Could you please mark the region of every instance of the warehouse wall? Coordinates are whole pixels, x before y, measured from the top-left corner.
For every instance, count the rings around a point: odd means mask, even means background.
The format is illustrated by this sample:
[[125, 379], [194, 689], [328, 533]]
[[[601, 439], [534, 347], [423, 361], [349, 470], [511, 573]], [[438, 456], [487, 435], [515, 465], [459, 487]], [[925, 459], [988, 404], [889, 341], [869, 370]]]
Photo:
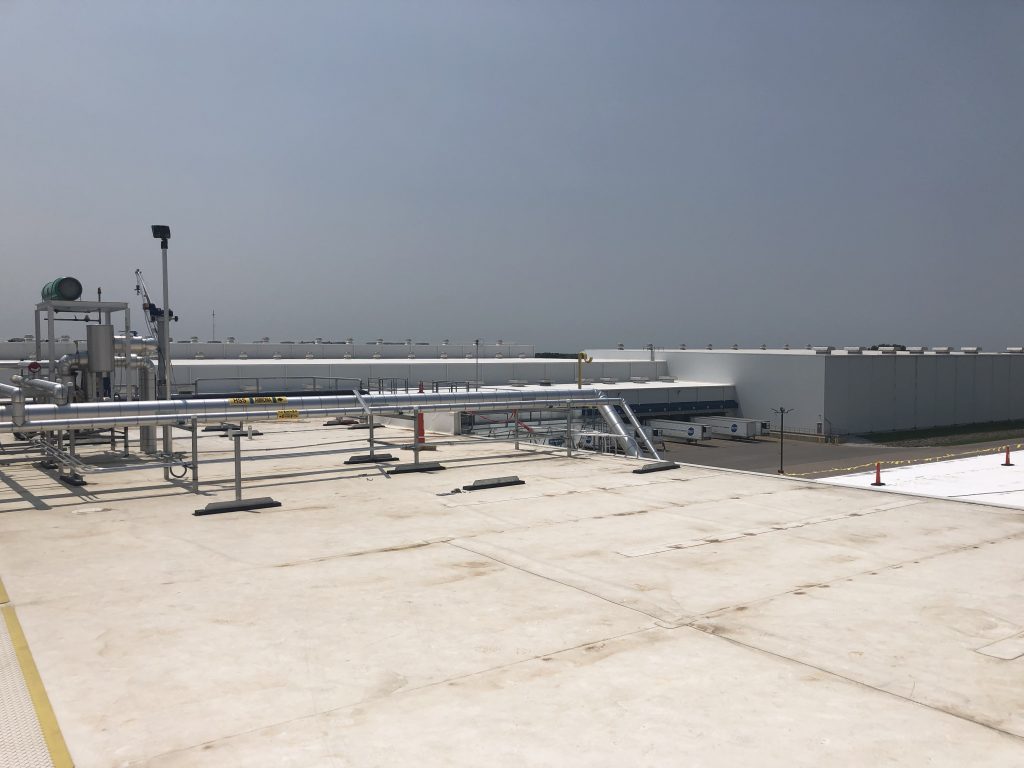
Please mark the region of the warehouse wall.
[[[669, 374], [682, 379], [734, 384], [742, 416], [767, 419], [780, 404], [796, 410], [785, 421], [801, 429], [813, 430], [822, 416], [825, 431], [844, 433], [881, 432], [1024, 419], [1024, 354], [992, 353], [970, 354], [817, 354], [804, 350], [656, 350], [656, 357], [666, 360]], [[648, 352], [635, 350], [595, 350], [592, 354], [608, 357], [637, 358]]]
[[[779, 419], [771, 410], [780, 406], [795, 409], [786, 415], [786, 427], [813, 432], [824, 411], [825, 355], [817, 355], [800, 350], [786, 351], [734, 350], [656, 350], [656, 358], [665, 360], [668, 374], [682, 380], [733, 385], [740, 408], [737, 414], [744, 417], [771, 420], [776, 427]], [[649, 353], [645, 350], [602, 350], [589, 351], [594, 357], [609, 358], [617, 357], [635, 359]]]
[[1024, 355], [1007, 354], [951, 355], [833, 355], [827, 356], [825, 386], [825, 412], [837, 432], [863, 432], [917, 429], [942, 426], [1024, 419]]

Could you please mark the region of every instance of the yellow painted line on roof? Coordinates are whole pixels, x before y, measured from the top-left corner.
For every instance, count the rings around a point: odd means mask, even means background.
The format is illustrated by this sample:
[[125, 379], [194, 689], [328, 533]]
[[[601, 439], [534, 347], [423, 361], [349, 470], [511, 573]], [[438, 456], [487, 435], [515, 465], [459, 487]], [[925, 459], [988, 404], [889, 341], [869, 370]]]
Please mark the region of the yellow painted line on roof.
[[9, 597], [4, 586], [2, 579], [0, 579], [0, 605], [5, 604], [9, 602]]
[[33, 658], [23, 631], [13, 606], [5, 605], [1, 609], [21, 671], [32, 701], [36, 716], [41, 728], [50, 757], [55, 768], [73, 768], [73, 763]]

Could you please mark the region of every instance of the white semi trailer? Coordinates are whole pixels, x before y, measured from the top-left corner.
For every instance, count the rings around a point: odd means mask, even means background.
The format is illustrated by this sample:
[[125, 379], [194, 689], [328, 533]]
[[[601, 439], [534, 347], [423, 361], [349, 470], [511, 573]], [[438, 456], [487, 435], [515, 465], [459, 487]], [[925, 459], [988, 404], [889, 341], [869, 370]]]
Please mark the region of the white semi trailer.
[[659, 436], [665, 439], [690, 442], [695, 442], [711, 438], [710, 430], [707, 425], [695, 423], [663, 419], [647, 420], [646, 426], [653, 430], [655, 438]]
[[724, 437], [734, 439], [753, 439], [763, 434], [763, 422], [760, 420], [735, 417], [715, 416], [695, 416], [689, 418], [693, 423], [707, 425], [713, 437]]

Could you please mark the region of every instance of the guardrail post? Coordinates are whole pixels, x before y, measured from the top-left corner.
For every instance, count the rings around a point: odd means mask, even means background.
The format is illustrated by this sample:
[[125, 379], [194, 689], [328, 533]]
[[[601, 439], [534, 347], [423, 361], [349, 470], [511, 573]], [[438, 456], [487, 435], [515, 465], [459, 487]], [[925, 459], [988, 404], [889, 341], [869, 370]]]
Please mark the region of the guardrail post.
[[421, 417], [420, 410], [417, 408], [414, 409], [414, 437], [413, 442], [414, 464], [419, 464], [420, 443], [419, 440], [418, 427]]
[[235, 500], [240, 502], [242, 498], [241, 489], [241, 449], [240, 445], [241, 431], [235, 430], [232, 435], [234, 443], [234, 469], [235, 473], [234, 478]]
[[192, 433], [191, 438], [192, 462], [191, 471], [192, 469], [192, 478], [193, 492], [199, 494], [198, 446], [198, 419], [194, 416], [191, 420]]

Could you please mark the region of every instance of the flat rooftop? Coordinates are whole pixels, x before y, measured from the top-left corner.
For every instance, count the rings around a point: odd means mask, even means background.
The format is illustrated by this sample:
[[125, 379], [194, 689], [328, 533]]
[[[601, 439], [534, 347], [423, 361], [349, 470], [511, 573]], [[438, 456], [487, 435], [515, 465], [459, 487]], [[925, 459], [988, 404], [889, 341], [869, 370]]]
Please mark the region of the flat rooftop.
[[[281, 508], [204, 517], [192, 510], [231, 496], [228, 464], [201, 465], [202, 497], [164, 481], [159, 470], [90, 476], [90, 485], [72, 490], [25, 461], [0, 466], [0, 573], [76, 766], [664, 766], [1003, 766], [1024, 764], [1024, 517], [1020, 511], [689, 465], [657, 474], [633, 475], [637, 461], [592, 454], [565, 456], [545, 448], [457, 442], [428, 455], [448, 468], [443, 472], [388, 477], [375, 467], [347, 467], [333, 454], [245, 463], [245, 496], [274, 496]], [[354, 447], [366, 434], [311, 421], [260, 425], [264, 436], [242, 442], [244, 455]], [[526, 485], [452, 494], [475, 479], [514, 474]], [[204, 432], [202, 458], [227, 458], [231, 441]], [[388, 427], [381, 435], [406, 442], [410, 432]]]
[[[885, 486], [875, 490], [927, 495], [1024, 509], [1024, 455], [1018, 450], [1011, 452], [1011, 467], [1002, 466], [1006, 458], [1002, 452], [989, 450], [988, 454], [908, 466], [883, 467], [881, 475]], [[832, 478], [830, 482], [851, 487], [871, 488], [875, 477], [874, 471]]]

